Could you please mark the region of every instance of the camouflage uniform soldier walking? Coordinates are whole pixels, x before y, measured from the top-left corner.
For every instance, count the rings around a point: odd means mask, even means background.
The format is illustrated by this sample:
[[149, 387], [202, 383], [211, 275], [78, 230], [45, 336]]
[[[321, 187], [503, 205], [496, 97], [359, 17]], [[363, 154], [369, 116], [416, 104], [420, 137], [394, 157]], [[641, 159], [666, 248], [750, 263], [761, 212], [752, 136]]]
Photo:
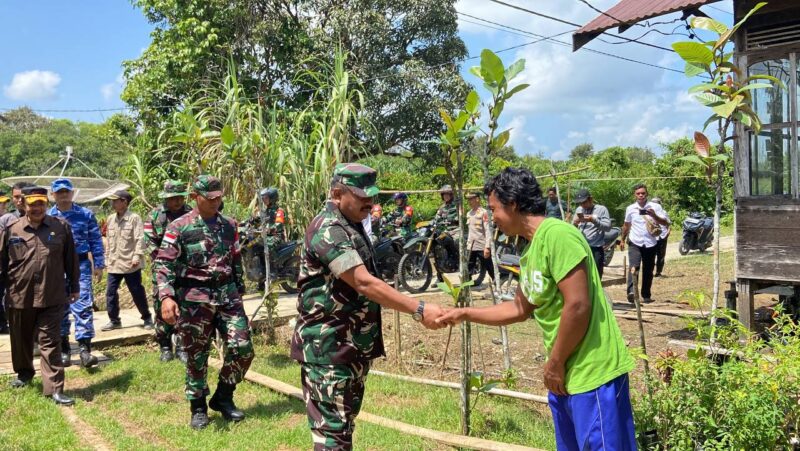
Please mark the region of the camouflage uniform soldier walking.
[[306, 230], [299, 281], [298, 318], [292, 341], [291, 357], [301, 363], [301, 382], [315, 450], [351, 450], [355, 418], [361, 409], [365, 381], [371, 360], [384, 355], [381, 327], [381, 305], [414, 315], [414, 319], [431, 328], [439, 327], [434, 320], [443, 312], [439, 306], [410, 298], [393, 289], [377, 277], [372, 245], [362, 225], [372, 209], [372, 199], [378, 192], [375, 170], [359, 164], [348, 163], [336, 165], [332, 182], [331, 197], [320, 214], [313, 219]]
[[[185, 202], [188, 192], [185, 183], [177, 180], [168, 180], [164, 185], [163, 191], [157, 196], [163, 200], [163, 204], [152, 211], [144, 224], [144, 240], [153, 263], [160, 249], [167, 225], [192, 210]], [[161, 315], [161, 302], [159, 298], [155, 264], [151, 266], [152, 291], [155, 315], [155, 330], [156, 338], [161, 350], [160, 360], [165, 362], [173, 359], [172, 338], [175, 333], [174, 326], [165, 322]], [[187, 363], [186, 354], [179, 341], [176, 345], [175, 353], [182, 362]]]
[[[193, 429], [202, 429], [208, 425], [207, 407], [220, 412], [226, 420], [241, 421], [245, 415], [233, 403], [233, 393], [237, 384], [241, 382], [254, 357], [247, 318], [244, 311], [241, 296], [244, 292], [243, 276], [236, 221], [218, 213], [223, 194], [221, 181], [214, 177], [200, 174], [193, 184], [191, 197], [196, 203], [195, 209], [168, 225], [155, 263], [163, 319], [170, 324], [176, 324], [188, 356], [186, 368], [186, 395], [190, 402], [192, 415], [190, 424]], [[206, 398], [209, 393], [207, 382], [207, 363], [212, 336], [216, 329], [225, 341], [225, 355], [216, 390], [207, 406]]]
[[278, 206], [279, 193], [277, 188], [273, 187], [269, 187], [261, 190], [260, 194], [264, 207], [258, 217], [258, 222], [255, 226], [259, 228], [263, 227], [263, 231], [266, 236], [266, 243], [270, 248], [270, 254], [281, 244], [286, 241], [286, 235], [285, 228], [286, 216], [284, 210]]

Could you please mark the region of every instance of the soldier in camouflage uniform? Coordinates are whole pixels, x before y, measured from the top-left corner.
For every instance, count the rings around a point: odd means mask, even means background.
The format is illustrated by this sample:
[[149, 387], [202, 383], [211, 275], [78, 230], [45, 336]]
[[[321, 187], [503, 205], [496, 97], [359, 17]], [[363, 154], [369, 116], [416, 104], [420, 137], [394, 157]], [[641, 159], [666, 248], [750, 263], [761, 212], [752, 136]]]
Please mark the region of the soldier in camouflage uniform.
[[263, 225], [266, 242], [272, 253], [278, 246], [286, 241], [286, 235], [285, 228], [286, 216], [284, 210], [278, 206], [279, 193], [276, 187], [271, 187], [261, 190], [260, 194], [264, 207], [259, 215], [255, 225], [259, 230]]
[[322, 212], [311, 221], [305, 233], [299, 281], [298, 317], [292, 340], [291, 356], [301, 364], [301, 382], [315, 450], [351, 450], [355, 418], [360, 411], [365, 382], [371, 360], [384, 355], [381, 325], [381, 306], [412, 314], [414, 319], [431, 328], [441, 327], [434, 320], [443, 312], [437, 305], [415, 300], [394, 290], [379, 278], [373, 256], [374, 251], [362, 224], [372, 209], [372, 199], [379, 191], [375, 185], [377, 173], [372, 169], [359, 164], [349, 163], [336, 165], [332, 182], [331, 197]]
[[413, 232], [412, 221], [414, 212], [413, 208], [408, 203], [408, 198], [407, 194], [402, 192], [393, 194], [393, 199], [396, 205], [396, 209], [387, 214], [384, 219], [384, 222], [393, 226], [399, 236], [406, 238]]
[[[161, 246], [165, 230], [170, 223], [189, 212], [191, 208], [185, 203], [188, 193], [186, 184], [176, 180], [167, 180], [162, 191], [158, 196], [164, 203], [152, 211], [144, 224], [144, 239], [153, 263]], [[174, 326], [165, 322], [161, 315], [161, 302], [158, 295], [155, 264], [151, 268], [154, 310], [156, 318], [155, 323], [156, 338], [161, 350], [160, 360], [165, 362], [173, 359], [172, 340], [174, 332]], [[182, 362], [186, 364], [186, 354], [180, 345], [179, 339], [176, 345], [175, 353]]]
[[444, 203], [438, 210], [432, 222], [432, 226], [435, 232], [440, 234], [438, 240], [444, 246], [447, 251], [449, 256], [458, 256], [458, 247], [457, 243], [460, 236], [460, 230], [458, 218], [458, 206], [454, 199], [453, 190], [450, 185], [443, 185], [439, 191], [441, 197]]
[[[186, 367], [186, 396], [190, 401], [192, 416], [190, 424], [193, 429], [202, 429], [208, 425], [207, 407], [220, 412], [226, 420], [241, 421], [245, 413], [237, 409], [233, 401], [233, 393], [238, 383], [242, 381], [254, 357], [249, 328], [241, 297], [244, 292], [243, 275], [236, 222], [218, 212], [223, 193], [220, 179], [200, 174], [193, 184], [191, 197], [197, 203], [194, 209], [168, 226], [155, 262], [163, 320], [176, 325], [189, 358]], [[217, 389], [206, 406], [206, 397], [209, 393], [206, 377], [210, 344], [215, 329], [225, 341], [224, 363], [219, 373]]]

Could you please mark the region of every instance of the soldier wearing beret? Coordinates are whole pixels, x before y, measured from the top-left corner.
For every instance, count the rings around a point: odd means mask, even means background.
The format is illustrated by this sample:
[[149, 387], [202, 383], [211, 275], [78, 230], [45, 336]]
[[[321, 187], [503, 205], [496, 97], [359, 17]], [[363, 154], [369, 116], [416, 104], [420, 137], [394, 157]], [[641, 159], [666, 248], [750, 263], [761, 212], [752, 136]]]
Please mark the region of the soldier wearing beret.
[[[235, 221], [218, 213], [224, 192], [220, 180], [209, 175], [199, 175], [193, 184], [191, 197], [197, 204], [193, 210], [169, 224], [155, 262], [162, 318], [169, 324], [176, 324], [187, 355], [185, 393], [190, 402], [192, 417], [189, 425], [195, 429], [205, 428], [209, 423], [207, 407], [220, 412], [226, 420], [239, 422], [244, 419], [245, 414], [234, 405], [233, 394], [237, 384], [242, 381], [254, 357], [248, 322], [241, 297], [244, 292], [242, 264], [239, 250], [238, 229]], [[206, 398], [209, 393], [207, 382], [207, 364], [212, 337], [215, 330], [220, 332], [225, 343], [225, 353], [215, 393], [206, 405]]]
[[360, 411], [366, 377], [372, 360], [384, 355], [381, 325], [381, 306], [412, 314], [415, 320], [430, 328], [440, 327], [434, 322], [442, 311], [439, 306], [411, 298], [393, 289], [378, 277], [372, 245], [362, 223], [369, 215], [373, 204], [372, 200], [379, 190], [376, 184], [376, 171], [366, 166], [352, 163], [336, 165], [332, 181], [331, 197], [322, 212], [311, 221], [305, 233], [299, 281], [298, 317], [292, 340], [291, 356], [301, 364], [301, 382], [315, 450], [334, 449], [351, 450], [355, 418]]

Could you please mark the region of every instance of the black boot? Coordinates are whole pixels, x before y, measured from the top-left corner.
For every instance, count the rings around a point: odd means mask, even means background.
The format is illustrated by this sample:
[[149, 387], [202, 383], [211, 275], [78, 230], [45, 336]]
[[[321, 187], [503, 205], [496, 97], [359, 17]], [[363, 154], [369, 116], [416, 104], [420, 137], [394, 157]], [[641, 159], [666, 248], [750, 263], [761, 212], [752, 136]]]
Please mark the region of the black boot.
[[190, 401], [190, 405], [192, 416], [191, 415], [190, 426], [196, 430], [204, 429], [209, 423], [206, 401], [205, 397]]
[[71, 350], [68, 336], [61, 336], [61, 355], [63, 367], [67, 367], [71, 366]]
[[167, 362], [173, 360], [174, 356], [172, 349], [172, 345], [171, 341], [169, 337], [165, 339], [161, 338], [158, 341], [160, 349], [160, 362]]
[[91, 354], [91, 339], [83, 339], [79, 340], [80, 350], [80, 359], [82, 367], [87, 368], [97, 365], [98, 361], [96, 357]]
[[220, 412], [226, 420], [238, 422], [245, 418], [245, 414], [234, 405], [233, 398], [233, 393], [236, 387], [236, 384], [228, 384], [220, 381], [214, 394], [209, 402], [209, 407], [214, 410]]
[[180, 341], [180, 340], [176, 343], [175, 348], [175, 354], [179, 361], [181, 361], [185, 365], [188, 361], [188, 354], [183, 347]]

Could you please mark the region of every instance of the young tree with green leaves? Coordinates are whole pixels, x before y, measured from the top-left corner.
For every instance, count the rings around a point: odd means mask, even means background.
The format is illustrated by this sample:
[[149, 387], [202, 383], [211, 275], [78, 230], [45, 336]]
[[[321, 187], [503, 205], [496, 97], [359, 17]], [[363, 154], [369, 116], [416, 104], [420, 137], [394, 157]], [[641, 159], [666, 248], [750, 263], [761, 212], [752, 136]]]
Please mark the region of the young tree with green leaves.
[[[770, 75], [755, 75], [747, 76], [732, 62], [731, 40], [736, 31], [757, 11], [768, 3], [760, 2], [731, 28], [709, 17], [694, 17], [690, 23], [693, 30], [702, 30], [716, 34], [715, 38], [702, 42], [687, 41], [674, 43], [672, 47], [685, 62], [685, 74], [689, 77], [699, 77], [704, 81], [688, 89], [698, 102], [711, 109], [712, 113], [704, 125], [703, 130], [715, 123], [720, 140], [715, 148], [702, 132], [694, 132], [696, 155], [687, 156], [683, 159], [696, 163], [704, 169], [709, 183], [715, 191], [714, 234], [714, 281], [712, 303], [712, 313], [718, 306], [720, 274], [719, 244], [720, 236], [719, 230], [724, 178], [727, 164], [731, 158], [725, 144], [735, 138], [730, 134], [732, 125], [738, 121], [758, 134], [762, 123], [752, 107], [753, 91], [760, 89], [773, 89], [784, 86], [780, 80]], [[713, 312], [710, 321], [714, 324], [716, 318]]]

